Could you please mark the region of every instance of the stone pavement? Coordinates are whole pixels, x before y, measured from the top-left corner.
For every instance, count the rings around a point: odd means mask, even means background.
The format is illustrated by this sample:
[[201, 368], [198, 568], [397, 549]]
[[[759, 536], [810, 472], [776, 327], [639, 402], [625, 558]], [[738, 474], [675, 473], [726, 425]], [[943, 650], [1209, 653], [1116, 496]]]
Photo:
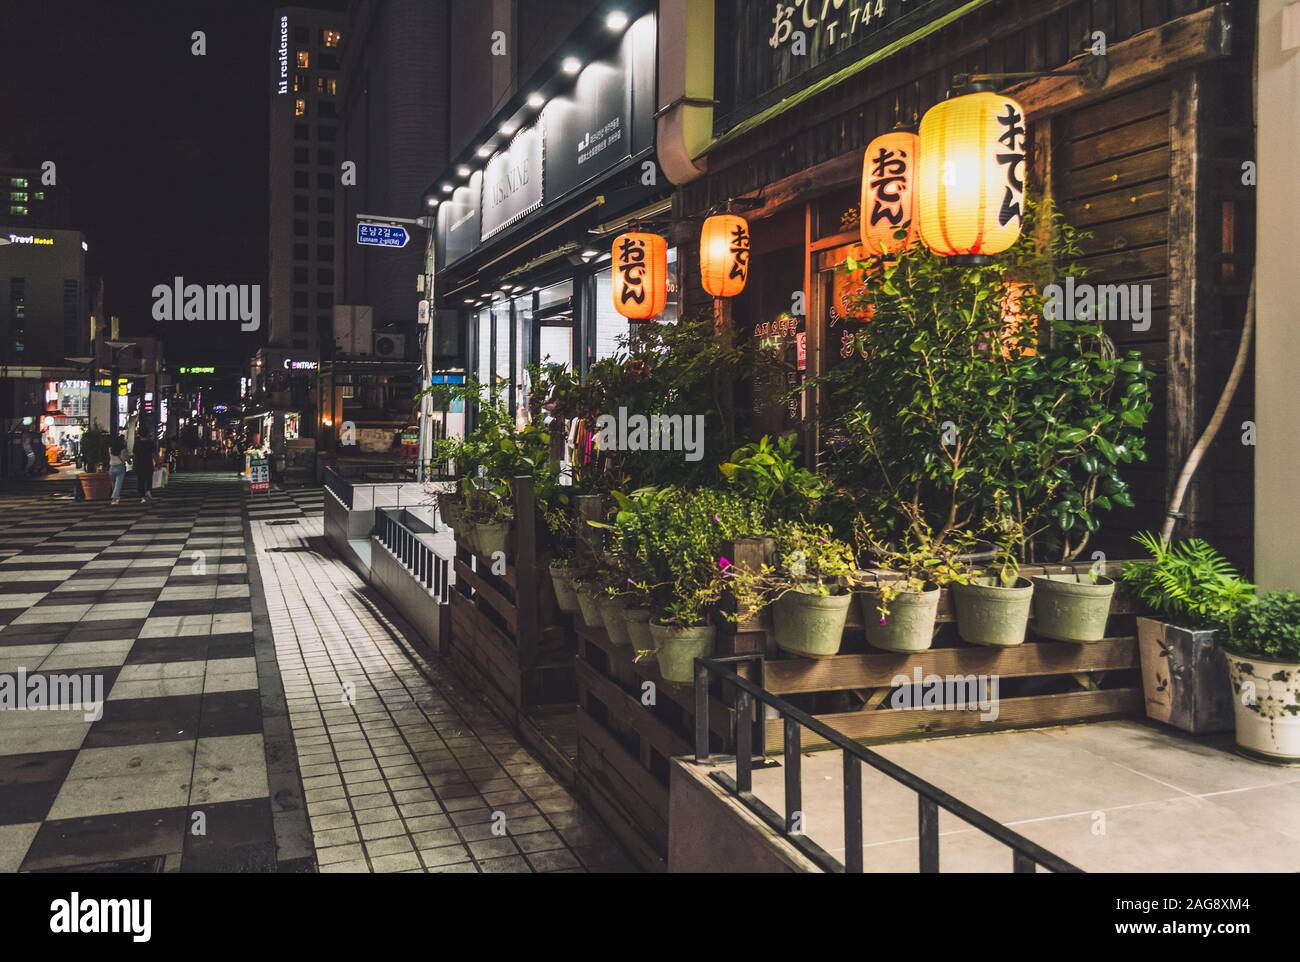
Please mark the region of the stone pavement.
[[[412, 648], [413, 632], [324, 546], [316, 496], [309, 491], [251, 504], [234, 474], [181, 474], [150, 505], [79, 502], [57, 492], [0, 494], [6, 529], [0, 553], [0, 871], [445, 871], [468, 872], [626, 869], [623, 854], [478, 700], [438, 663], [426, 661]], [[84, 682], [85, 690], [69, 689], [58, 710], [6, 710], [5, 698], [58, 682]], [[249, 508], [273, 520], [245, 521]], [[257, 555], [246, 556], [251, 532]]]
[[320, 518], [308, 518], [296, 524], [253, 522], [253, 536], [302, 774], [315, 851], [321, 871], [429, 871], [433, 872], [632, 871], [632, 866], [601, 829], [475, 695], [434, 657], [427, 659], [411, 645], [415, 635], [394, 610], [326, 547]]

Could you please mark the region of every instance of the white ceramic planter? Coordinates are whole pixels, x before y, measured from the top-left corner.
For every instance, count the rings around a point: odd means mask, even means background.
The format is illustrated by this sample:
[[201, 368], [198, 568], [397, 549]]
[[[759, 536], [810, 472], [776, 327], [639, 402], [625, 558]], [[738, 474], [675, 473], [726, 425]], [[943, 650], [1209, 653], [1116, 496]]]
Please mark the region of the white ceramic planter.
[[1270, 761], [1283, 764], [1300, 764], [1300, 663], [1282, 662], [1235, 654], [1229, 651], [1227, 657], [1233, 694], [1237, 745], [1245, 753]]

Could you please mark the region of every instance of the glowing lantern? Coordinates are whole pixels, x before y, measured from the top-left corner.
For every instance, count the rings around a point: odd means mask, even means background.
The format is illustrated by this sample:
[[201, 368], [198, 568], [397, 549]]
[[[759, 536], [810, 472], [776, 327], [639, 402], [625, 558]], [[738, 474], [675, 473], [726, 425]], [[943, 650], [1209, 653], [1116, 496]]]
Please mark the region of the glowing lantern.
[[730, 214], [707, 217], [702, 229], [700, 250], [702, 286], [713, 297], [735, 297], [744, 290], [750, 266], [750, 236], [747, 221], [742, 217]]
[[1003, 356], [1009, 359], [1016, 355], [1024, 357], [1036, 356], [1038, 352], [1035, 346], [1039, 330], [1038, 317], [1025, 303], [1025, 299], [1032, 289], [1030, 284], [1020, 282], [1010, 282], [1001, 303], [1003, 327], [1001, 335]]
[[876, 256], [895, 254], [911, 245], [917, 234], [915, 177], [916, 179], [919, 137], [908, 130], [896, 130], [880, 136], [871, 142], [865, 154], [861, 191], [861, 236], [863, 245], [869, 254]]
[[996, 93], [981, 92], [958, 96], [930, 109], [920, 125], [920, 159], [918, 179], [920, 234], [929, 248], [939, 255], [984, 259], [1009, 249], [1018, 239], [1022, 230], [1027, 133], [1024, 109], [1015, 101]]
[[623, 316], [632, 320], [644, 321], [652, 319], [663, 313], [667, 302], [667, 241], [660, 235], [634, 231], [619, 236], [612, 245], [612, 297], [615, 309]]

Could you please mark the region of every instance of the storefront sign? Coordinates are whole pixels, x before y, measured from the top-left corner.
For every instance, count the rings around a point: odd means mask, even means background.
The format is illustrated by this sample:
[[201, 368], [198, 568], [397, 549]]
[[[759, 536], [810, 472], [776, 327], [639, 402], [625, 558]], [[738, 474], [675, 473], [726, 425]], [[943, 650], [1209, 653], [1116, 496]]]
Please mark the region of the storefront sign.
[[179, 373], [184, 375], [187, 374], [191, 375], [200, 374], [215, 374], [215, 366], [184, 366], [179, 368]]
[[982, 5], [971, 0], [716, 0], [715, 34], [720, 38], [716, 74], [715, 94], [719, 101], [714, 127], [720, 133], [811, 84], [893, 44], [903, 43], [943, 18]]
[[498, 152], [489, 160], [483, 179], [482, 196], [481, 239], [485, 240], [540, 207], [543, 201], [543, 151], [545, 115], [537, 123], [519, 132], [508, 149]]
[[319, 369], [319, 362], [314, 360], [297, 360], [285, 359], [283, 365], [286, 370], [301, 371], [314, 371]]

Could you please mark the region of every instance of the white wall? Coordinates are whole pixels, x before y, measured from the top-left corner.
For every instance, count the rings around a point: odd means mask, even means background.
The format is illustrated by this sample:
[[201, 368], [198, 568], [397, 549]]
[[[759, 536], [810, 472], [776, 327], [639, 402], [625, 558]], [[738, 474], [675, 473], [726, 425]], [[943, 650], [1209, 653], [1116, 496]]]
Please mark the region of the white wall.
[[[1256, 450], [1256, 578], [1262, 588], [1300, 590], [1300, 388], [1300, 272], [1295, 261], [1300, 250], [1300, 190], [1296, 190], [1300, 149], [1300, 4], [1284, 0], [1260, 0], [1259, 103], [1258, 129], [1257, 406], [1258, 446]], [[1290, 35], [1284, 37], [1284, 9], [1294, 7], [1285, 18]]]

